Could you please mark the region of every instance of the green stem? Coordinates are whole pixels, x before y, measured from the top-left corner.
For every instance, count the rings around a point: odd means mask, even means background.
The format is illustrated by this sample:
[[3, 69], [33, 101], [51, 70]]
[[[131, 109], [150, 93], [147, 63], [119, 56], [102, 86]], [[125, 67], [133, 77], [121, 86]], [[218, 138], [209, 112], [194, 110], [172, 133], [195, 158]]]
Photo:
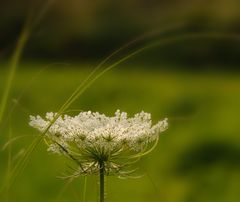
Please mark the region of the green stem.
[[104, 191], [105, 193], [104, 188], [104, 174], [105, 166], [103, 161], [100, 161], [99, 164], [99, 168], [100, 166], [99, 170], [99, 174], [100, 178], [99, 176], [100, 182], [100, 188], [99, 186], [100, 190], [100, 202], [104, 202], [104, 195], [105, 195]]
[[84, 183], [83, 194], [82, 201], [85, 202], [86, 197], [87, 183], [87, 176], [85, 176], [84, 179]]

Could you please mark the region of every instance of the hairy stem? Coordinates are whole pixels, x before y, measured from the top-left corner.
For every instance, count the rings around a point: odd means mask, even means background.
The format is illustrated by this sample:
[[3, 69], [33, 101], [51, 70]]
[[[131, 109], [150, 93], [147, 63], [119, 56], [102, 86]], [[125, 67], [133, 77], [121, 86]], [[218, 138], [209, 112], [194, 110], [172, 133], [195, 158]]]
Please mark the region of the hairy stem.
[[104, 174], [105, 166], [103, 161], [100, 161], [99, 164], [99, 174], [100, 184], [99, 182], [100, 188], [99, 186], [100, 194], [100, 202], [104, 202], [104, 195], [105, 195], [104, 191], [105, 193], [104, 188]]

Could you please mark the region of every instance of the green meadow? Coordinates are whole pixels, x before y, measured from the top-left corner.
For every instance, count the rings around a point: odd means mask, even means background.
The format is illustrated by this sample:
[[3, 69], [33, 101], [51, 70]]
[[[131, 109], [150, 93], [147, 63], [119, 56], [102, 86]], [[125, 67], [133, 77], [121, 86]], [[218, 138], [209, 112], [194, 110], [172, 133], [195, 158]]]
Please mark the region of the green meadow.
[[[158, 145], [152, 153], [142, 158], [137, 164], [137, 169], [133, 179], [120, 179], [115, 176], [107, 176], [106, 189], [106, 201], [123, 202], [226, 202], [239, 202], [240, 172], [240, 124], [239, 120], [240, 108], [240, 74], [212, 71], [177, 71], [178, 67], [172, 68], [164, 65], [149, 71], [147, 66], [130, 65], [125, 63], [107, 72], [97, 80], [70, 106], [67, 113], [73, 115], [81, 111], [97, 111], [112, 116], [117, 109], [125, 111], [132, 115], [143, 110], [151, 113], [154, 122], [167, 117], [169, 118], [169, 129], [161, 134]], [[10, 93], [9, 100], [1, 126], [0, 149], [0, 187], [8, 183], [9, 169], [13, 168], [35, 138], [41, 134], [28, 125], [30, 115], [43, 115], [50, 111], [56, 112], [64, 103], [78, 86], [89, 74], [94, 65], [88, 64], [46, 64], [34, 62], [20, 64], [17, 70]], [[8, 191], [4, 190], [3, 198], [10, 202], [22, 201], [27, 202], [78, 202], [83, 201], [84, 177], [75, 179], [71, 183], [60, 178], [71, 171], [65, 159], [60, 156], [49, 153], [45, 144], [41, 142], [28, 157], [26, 166], [14, 180]], [[97, 176], [89, 176], [87, 181], [85, 202], [98, 201], [98, 183]], [[0, 71], [0, 97], [4, 91], [8, 72], [5, 64], [1, 64]]]

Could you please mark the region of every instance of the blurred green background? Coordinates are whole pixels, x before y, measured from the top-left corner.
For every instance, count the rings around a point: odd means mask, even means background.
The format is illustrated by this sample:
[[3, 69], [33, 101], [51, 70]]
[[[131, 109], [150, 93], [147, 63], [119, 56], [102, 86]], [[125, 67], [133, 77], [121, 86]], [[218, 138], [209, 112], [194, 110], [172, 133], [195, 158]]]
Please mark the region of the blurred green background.
[[[111, 116], [118, 109], [133, 114], [143, 110], [152, 114], [154, 122], [169, 116], [170, 128], [161, 135], [157, 148], [137, 164], [138, 169], [136, 174], [143, 177], [136, 179], [119, 179], [113, 176], [107, 178], [107, 201], [146, 202], [239, 202], [240, 172], [240, 76], [239, 72], [240, 58], [240, 40], [237, 36], [240, 30], [240, 2], [236, 0], [189, 1], [185, 0], [159, 1], [151, 0], [93, 1], [95, 2], [70, 0], [48, 1], [1, 1], [0, 11], [0, 101], [6, 89], [6, 84], [11, 66], [11, 56], [16, 50], [16, 42], [21, 34], [25, 21], [39, 19], [30, 34], [13, 80], [3, 120], [0, 124], [0, 188], [6, 183], [9, 149], [11, 149], [12, 167], [16, 164], [33, 140], [39, 133], [28, 126], [29, 115], [43, 115], [49, 111], [57, 111], [77, 87], [89, 74], [99, 61], [124, 44], [149, 31], [171, 29], [163, 35], [147, 38], [136, 46], [128, 48], [116, 57], [110, 64], [134, 50], [152, 42], [154, 37], [163, 41], [168, 37], [197, 32], [213, 31], [217, 33], [232, 33], [227, 37], [185, 38], [145, 51], [122, 63], [101, 77], [76, 100], [70, 109], [98, 111]], [[59, 156], [48, 153], [45, 144], [41, 143], [30, 156], [27, 166], [16, 179], [16, 183], [10, 188], [8, 199], [6, 191], [0, 201], [8, 202], [28, 202], [32, 201], [41, 202], [82, 202], [83, 178], [78, 178], [64, 189], [67, 181], [57, 178], [68, 169], [65, 160]], [[88, 177], [86, 202], [97, 201], [97, 176]], [[4, 147], [9, 140], [9, 133], [13, 138], [11, 143]]]

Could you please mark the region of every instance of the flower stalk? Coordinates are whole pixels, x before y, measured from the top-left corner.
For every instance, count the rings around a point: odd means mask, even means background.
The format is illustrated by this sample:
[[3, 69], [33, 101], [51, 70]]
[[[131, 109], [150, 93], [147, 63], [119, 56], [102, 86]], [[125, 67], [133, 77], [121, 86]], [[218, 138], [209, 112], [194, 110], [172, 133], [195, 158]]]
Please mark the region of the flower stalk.
[[105, 180], [104, 182], [105, 178], [104, 180], [105, 176], [105, 165], [104, 161], [99, 161], [99, 177], [100, 183], [99, 181], [100, 188], [99, 186], [100, 196], [100, 202], [104, 202], [105, 196]]

